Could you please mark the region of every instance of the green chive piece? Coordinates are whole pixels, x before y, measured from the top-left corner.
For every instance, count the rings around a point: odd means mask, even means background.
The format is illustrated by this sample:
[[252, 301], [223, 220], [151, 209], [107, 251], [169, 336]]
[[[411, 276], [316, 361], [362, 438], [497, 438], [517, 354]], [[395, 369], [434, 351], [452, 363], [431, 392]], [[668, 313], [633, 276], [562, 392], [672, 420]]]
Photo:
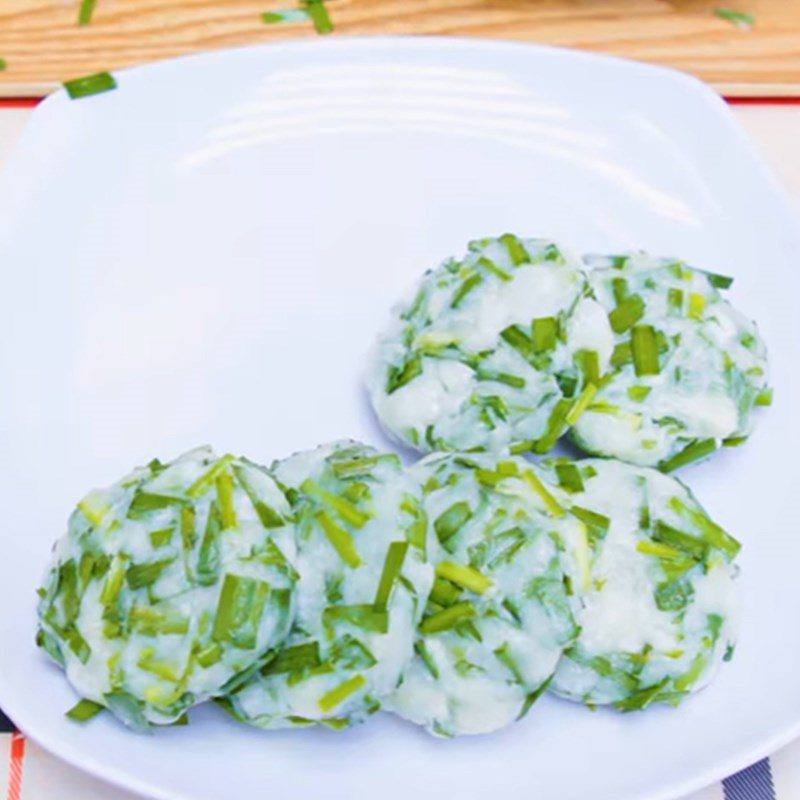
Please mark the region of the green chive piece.
[[262, 13], [261, 18], [265, 24], [304, 22], [310, 18], [308, 12], [304, 9], [287, 9], [285, 10]]
[[646, 305], [640, 295], [634, 294], [627, 297], [619, 303], [614, 310], [610, 312], [608, 316], [611, 326], [615, 333], [620, 334], [625, 332], [631, 328], [643, 317]]
[[579, 468], [575, 464], [568, 462], [560, 462], [555, 465], [556, 474], [560, 486], [567, 491], [573, 493], [583, 492], [585, 487], [583, 481]]
[[593, 383], [588, 383], [584, 388], [580, 396], [572, 404], [566, 415], [565, 420], [568, 425], [575, 425], [582, 415], [590, 405], [598, 391], [597, 386]]
[[132, 606], [128, 617], [131, 627], [137, 632], [147, 636], [155, 636], [165, 634], [187, 634], [191, 625], [189, 619], [172, 613], [145, 606]]
[[682, 692], [688, 690], [701, 676], [705, 670], [707, 663], [705, 654], [699, 653], [695, 658], [688, 671], [681, 676], [674, 680], [674, 686], [677, 691]]
[[734, 281], [733, 277], [723, 275], [706, 271], [701, 271], [706, 277], [709, 282], [713, 287], [721, 289], [726, 289], [730, 287]]
[[345, 670], [361, 670], [368, 669], [375, 665], [377, 661], [372, 652], [359, 640], [348, 634], [335, 641], [329, 652], [329, 661]]
[[668, 291], [668, 305], [674, 316], [682, 315], [684, 302], [684, 294], [683, 290], [672, 287]]
[[466, 501], [460, 501], [454, 504], [439, 516], [434, 523], [434, 529], [440, 542], [444, 543], [461, 529], [473, 515], [469, 505]]
[[181, 507], [184, 502], [182, 499], [172, 496], [151, 494], [143, 491], [137, 491], [134, 496], [129, 507], [126, 515], [128, 519], [136, 520], [145, 518], [151, 513], [172, 507]]
[[473, 617], [478, 613], [472, 603], [462, 602], [451, 606], [428, 617], [421, 622], [419, 629], [422, 634], [432, 634], [451, 629], [460, 623]]
[[352, 536], [345, 528], [341, 526], [324, 510], [320, 510], [315, 514], [315, 518], [322, 528], [328, 540], [345, 563], [352, 568], [360, 566], [362, 562]]
[[573, 402], [563, 397], [556, 404], [551, 412], [548, 422], [547, 428], [543, 436], [534, 443], [532, 449], [537, 454], [543, 454], [549, 452], [555, 445], [557, 441], [566, 430], [568, 426], [567, 417], [573, 406]]
[[581, 349], [575, 353], [575, 360], [578, 367], [584, 376], [585, 382], [599, 385], [601, 380], [598, 351], [586, 349]]
[[4, 58], [0, 58], [0, 71], [5, 71], [7, 68], [7, 62]]
[[210, 507], [206, 527], [198, 554], [196, 578], [198, 584], [202, 586], [210, 586], [215, 584], [218, 580], [220, 568], [220, 544], [219, 539], [222, 528], [221, 515], [217, 503], [213, 502]]
[[391, 543], [388, 549], [378, 587], [374, 604], [379, 609], [386, 609], [389, 601], [392, 590], [401, 572], [409, 545], [408, 541], [396, 541]]
[[701, 561], [705, 559], [708, 549], [707, 543], [703, 540], [693, 535], [677, 529], [658, 520], [653, 533], [653, 538], [657, 541], [684, 552], [693, 558]]
[[629, 712], [637, 710], [643, 710], [653, 703], [659, 700], [670, 679], [666, 677], [663, 681], [651, 687], [639, 691], [633, 694], [624, 700], [613, 703], [614, 707], [623, 712]]
[[588, 509], [578, 506], [573, 506], [569, 509], [570, 513], [586, 525], [588, 530], [591, 541], [601, 540], [607, 535], [610, 525], [610, 519], [603, 515]]
[[157, 661], [152, 658], [153, 652], [152, 648], [145, 648], [142, 653], [136, 665], [141, 669], [155, 675], [169, 682], [177, 684], [180, 680], [180, 676], [171, 664], [163, 661]]
[[328, 491], [309, 479], [300, 486], [301, 491], [320, 502], [325, 504], [345, 522], [357, 528], [362, 528], [371, 518], [370, 514], [360, 510], [352, 503], [333, 492]]
[[495, 372], [479, 367], [476, 371], [476, 375], [480, 380], [489, 381], [493, 381], [505, 384], [514, 388], [523, 389], [526, 385], [525, 379], [515, 375], [499, 372]]
[[755, 24], [756, 20], [754, 16], [748, 13], [724, 7], [718, 7], [714, 9], [714, 15], [720, 18], [730, 22], [744, 29], [751, 29]]
[[227, 573], [224, 578], [212, 631], [212, 638], [217, 642], [229, 642], [239, 649], [252, 650], [258, 645], [258, 631], [271, 586], [266, 582], [254, 578]]
[[214, 485], [218, 476], [235, 460], [235, 455], [227, 454], [220, 458], [203, 474], [190, 485], [186, 491], [187, 496], [193, 499], [199, 498]]
[[365, 677], [359, 674], [351, 678], [335, 688], [326, 693], [319, 699], [318, 703], [321, 710], [326, 713], [332, 710], [343, 703], [349, 697], [360, 690], [367, 682]]
[[113, 76], [107, 72], [102, 72], [68, 81], [65, 81], [63, 85], [71, 99], [77, 99], [110, 91], [117, 88], [117, 83]]
[[197, 663], [203, 668], [207, 668], [219, 662], [222, 656], [222, 649], [218, 643], [214, 642], [201, 650], [197, 653], [196, 658]]
[[627, 279], [617, 277], [612, 279], [612, 291], [616, 305], [619, 305], [629, 294]]
[[740, 446], [746, 442], [750, 438], [746, 435], [740, 436], [730, 437], [723, 440], [722, 445], [726, 447], [736, 447]]
[[238, 482], [248, 496], [263, 526], [267, 528], [275, 528], [282, 527], [288, 523], [277, 511], [270, 506], [266, 504], [261, 500], [257, 491], [245, 469], [236, 465], [234, 468], [234, 474]]
[[768, 406], [772, 405], [774, 393], [774, 391], [772, 388], [768, 388], [761, 391], [756, 397], [754, 403], [757, 406]]
[[399, 458], [394, 454], [386, 454], [332, 462], [331, 469], [336, 477], [342, 479], [354, 477], [362, 477], [371, 475], [374, 469], [382, 463], [387, 462], [392, 462], [399, 465]]
[[320, 666], [321, 662], [318, 642], [312, 641], [283, 649], [269, 662], [261, 670], [262, 675], [286, 674], [299, 672]]
[[137, 732], [144, 733], [149, 733], [151, 729], [150, 724], [145, 717], [143, 711], [143, 703], [127, 692], [117, 691], [104, 695], [105, 706], [128, 727]]
[[415, 652], [419, 655], [423, 663], [433, 677], [437, 679], [441, 676], [433, 658], [425, 645], [424, 641], [420, 639], [414, 645]]
[[85, 722], [90, 720], [106, 709], [103, 705], [85, 698], [82, 699], [66, 713], [66, 717], [78, 722]]
[[333, 31], [334, 27], [323, 0], [304, 0], [304, 5], [305, 9], [313, 21], [317, 33], [322, 34], [327, 34]]
[[545, 692], [549, 687], [555, 676], [555, 672], [536, 690], [528, 694], [516, 719], [518, 721], [525, 717], [536, 702]]
[[650, 325], [633, 326], [631, 337], [631, 348], [636, 376], [651, 375], [657, 375], [660, 371], [658, 352], [658, 344], [655, 329]]
[[100, 526], [108, 513], [112, 510], [105, 493], [101, 490], [94, 490], [85, 496], [77, 505], [78, 509], [85, 515], [92, 525], [96, 526]]
[[706, 439], [695, 439], [683, 449], [671, 457], [658, 463], [658, 467], [663, 473], [668, 473], [694, 462], [702, 459], [708, 456], [718, 448], [718, 444], [716, 440], [712, 438]]
[[628, 387], [628, 393], [629, 398], [637, 402], [641, 402], [645, 400], [651, 391], [651, 387], [638, 385]]
[[167, 528], [163, 529], [155, 530], [149, 533], [150, 540], [153, 547], [157, 549], [166, 546], [171, 542], [174, 532], [174, 528]]
[[706, 297], [703, 295], [698, 293], [692, 292], [689, 296], [688, 316], [693, 319], [698, 320], [702, 320], [706, 305]]
[[500, 236], [499, 240], [505, 247], [513, 264], [516, 266], [530, 262], [530, 256], [527, 251], [521, 240], [515, 235], [506, 233]]
[[392, 367], [389, 372], [386, 389], [387, 394], [391, 394], [398, 389], [407, 384], [417, 377], [422, 374], [423, 368], [421, 356], [417, 354], [412, 356], [401, 366]]
[[532, 339], [524, 332], [516, 326], [512, 325], [501, 331], [501, 338], [522, 356], [522, 358], [529, 362], [533, 359], [536, 353]]
[[434, 581], [429, 598], [431, 602], [444, 607], [448, 607], [459, 601], [460, 597], [463, 593], [463, 589], [446, 580], [437, 577]]
[[558, 323], [555, 317], [535, 318], [532, 323], [532, 344], [534, 353], [540, 353], [552, 350], [556, 347], [558, 328]]
[[216, 479], [217, 502], [219, 507], [220, 519], [223, 529], [235, 528], [237, 520], [234, 502], [234, 484], [233, 477], [230, 472], [225, 471], [218, 475]]
[[516, 661], [510, 653], [510, 647], [508, 642], [504, 642], [500, 647], [496, 648], [493, 652], [495, 656], [509, 671], [518, 683], [523, 684], [526, 682]]
[[157, 561], [138, 564], [132, 564], [127, 570], [125, 574], [126, 581], [129, 587], [134, 590], [149, 586], [156, 582], [161, 575], [175, 560], [174, 557]]
[[506, 271], [502, 269], [492, 261], [484, 256], [481, 256], [478, 261], [477, 265], [491, 273], [504, 282], [508, 282], [512, 280], [512, 276]]
[[90, 24], [94, 10], [95, 10], [96, 0], [82, 0], [79, 10], [78, 23], [81, 26]]
[[483, 276], [476, 272], [466, 279], [458, 288], [454, 294], [450, 304], [452, 308], [459, 308], [469, 293], [483, 282]]
[[477, 594], [482, 595], [494, 585], [492, 580], [488, 578], [479, 571], [469, 566], [459, 564], [451, 562], [444, 561], [437, 564], [435, 571], [437, 576], [453, 583]]
[[712, 546], [726, 553], [731, 559], [735, 558], [741, 549], [741, 543], [710, 519], [703, 511], [689, 506], [677, 497], [672, 497], [669, 502], [669, 507], [684, 519], [691, 522], [702, 534], [704, 539]]
[[542, 500], [549, 514], [556, 517], [562, 517], [566, 513], [564, 509], [547, 489], [545, 485], [537, 475], [531, 470], [526, 470], [523, 474], [523, 478], [533, 490]]
[[326, 626], [330, 627], [340, 622], [346, 622], [368, 631], [387, 634], [389, 621], [388, 612], [385, 608], [378, 608], [372, 604], [355, 604], [353, 605], [336, 605], [327, 607], [323, 613], [323, 621]]

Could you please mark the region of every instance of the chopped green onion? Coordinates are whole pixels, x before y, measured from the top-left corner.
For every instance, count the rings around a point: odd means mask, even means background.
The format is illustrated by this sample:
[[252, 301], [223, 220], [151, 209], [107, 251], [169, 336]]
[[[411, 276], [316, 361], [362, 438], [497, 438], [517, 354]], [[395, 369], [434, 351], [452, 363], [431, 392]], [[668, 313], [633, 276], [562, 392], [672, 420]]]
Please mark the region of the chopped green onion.
[[304, 22], [309, 19], [309, 13], [304, 9], [289, 9], [278, 11], [262, 13], [261, 17], [262, 21], [266, 24]]
[[210, 507], [205, 530], [198, 553], [196, 579], [201, 586], [212, 586], [218, 581], [220, 566], [220, 548], [219, 537], [222, 529], [221, 514], [217, 503], [213, 502]]
[[126, 581], [129, 587], [134, 590], [149, 586], [156, 582], [163, 572], [175, 561], [174, 557], [140, 564], [132, 564], [127, 570], [125, 574]]
[[509, 671], [513, 676], [517, 682], [524, 685], [526, 681], [516, 661], [510, 653], [510, 647], [508, 642], [504, 642], [500, 647], [496, 648], [493, 652], [495, 656]]
[[352, 568], [358, 567], [362, 562], [351, 534], [344, 528], [334, 521], [326, 511], [321, 510], [316, 513], [315, 518], [322, 528], [328, 540], [346, 564]]
[[377, 661], [373, 654], [362, 642], [348, 634], [335, 641], [329, 652], [329, 661], [344, 670], [359, 670], [368, 669], [375, 665]]
[[320, 658], [318, 642], [312, 641], [283, 649], [261, 669], [261, 675], [285, 674], [297, 672], [316, 667], [322, 663]]
[[222, 656], [222, 649], [219, 644], [214, 642], [201, 650], [197, 653], [196, 658], [197, 663], [203, 668], [207, 668], [219, 662]]
[[669, 682], [669, 678], [664, 678], [661, 682], [653, 686], [639, 691], [631, 695], [625, 699], [614, 703], [614, 707], [623, 712], [630, 712], [636, 710], [643, 710], [654, 702], [658, 701]]
[[557, 341], [558, 323], [555, 317], [535, 318], [532, 323], [532, 345], [534, 353], [542, 353], [554, 349]]
[[660, 521], [657, 521], [652, 537], [657, 541], [684, 552], [696, 560], [704, 560], [707, 554], [708, 546], [703, 540]]
[[102, 712], [106, 708], [104, 706], [91, 700], [83, 698], [65, 714], [67, 717], [78, 722], [85, 722], [90, 720]]
[[386, 389], [387, 394], [391, 394], [398, 389], [412, 381], [415, 378], [422, 374], [423, 368], [421, 356], [417, 354], [412, 356], [401, 366], [395, 366], [390, 368]]
[[323, 0], [304, 0], [304, 5], [305, 9], [311, 18], [317, 33], [324, 34], [330, 33], [335, 30]]
[[149, 733], [151, 728], [150, 724], [145, 717], [143, 711], [143, 703], [127, 692], [116, 691], [104, 695], [105, 706], [128, 727], [139, 733]]
[[256, 489], [252, 484], [248, 475], [245, 469], [238, 466], [234, 466], [234, 473], [237, 480], [248, 496], [263, 526], [267, 528], [277, 528], [286, 525], [287, 521], [274, 509], [261, 500]]
[[7, 68], [7, 62], [4, 58], [0, 58], [0, 71], [5, 71]]
[[555, 470], [559, 484], [564, 489], [569, 492], [574, 493], [583, 492], [585, 487], [583, 481], [580, 471], [574, 463], [568, 462], [558, 462], [555, 466]]
[[599, 361], [599, 355], [596, 350], [582, 349], [575, 353], [575, 360], [587, 383], [599, 385], [601, 380]]
[[674, 680], [674, 686], [676, 690], [681, 692], [686, 691], [697, 682], [705, 670], [707, 665], [706, 657], [704, 653], [698, 653], [691, 665], [686, 673]]
[[161, 529], [150, 532], [149, 537], [152, 545], [155, 549], [168, 545], [171, 541], [174, 532], [174, 528], [164, 528], [166, 529]]
[[385, 454], [331, 462], [330, 467], [336, 477], [342, 479], [354, 477], [358, 477], [369, 476], [377, 466], [384, 462], [392, 462], [399, 465], [399, 458], [394, 454]]
[[144, 518], [151, 513], [168, 508], [176, 506], [181, 507], [184, 503], [183, 499], [173, 496], [153, 494], [138, 490], [135, 494], [131, 502], [126, 515], [128, 519], [136, 520]]
[[637, 402], [643, 402], [651, 392], [651, 387], [638, 385], [635, 385], [628, 388], [628, 394], [629, 398]]
[[668, 611], [679, 612], [684, 610], [694, 595], [694, 590], [691, 584], [686, 583], [679, 581], [673, 581], [660, 584], [657, 588], [654, 597], [658, 609], [662, 611]]
[[79, 10], [78, 23], [81, 26], [90, 24], [91, 20], [96, 4], [96, 0], [82, 0]]
[[459, 287], [454, 294], [450, 304], [451, 308], [459, 308], [464, 300], [470, 292], [483, 282], [483, 276], [476, 272], [466, 279]]
[[388, 611], [384, 608], [377, 608], [372, 604], [355, 604], [353, 605], [336, 605], [327, 607], [323, 613], [323, 621], [326, 626], [330, 626], [340, 622], [346, 622], [368, 631], [379, 633], [387, 633], [389, 622]]
[[656, 330], [650, 325], [633, 326], [631, 337], [631, 349], [633, 357], [635, 372], [637, 376], [650, 375], [657, 375], [660, 371]]
[[711, 285], [716, 288], [722, 289], [726, 289], [730, 287], [734, 280], [732, 277], [706, 271], [698, 270], [704, 274]]
[[357, 528], [362, 528], [371, 518], [371, 514], [360, 510], [357, 506], [340, 496], [323, 488], [309, 479], [301, 483], [300, 490], [311, 497], [325, 504], [345, 522]]
[[458, 601], [463, 591], [461, 588], [442, 578], [437, 577], [434, 581], [429, 597], [430, 601], [444, 607], [449, 607]]
[[230, 472], [225, 471], [218, 475], [216, 481], [217, 501], [218, 501], [221, 525], [223, 529], [229, 529], [236, 526], [237, 520], [234, 502], [234, 488], [233, 477]]
[[539, 477], [531, 470], [526, 470], [523, 474], [523, 478], [533, 490], [542, 500], [547, 510], [552, 516], [561, 517], [566, 513], [564, 508], [560, 505], [546, 487]]
[[702, 459], [714, 452], [718, 447], [717, 441], [711, 437], [707, 439], [696, 439], [692, 441], [683, 449], [671, 457], [658, 463], [658, 467], [662, 472], [667, 473], [671, 472], [681, 467]]
[[668, 291], [668, 306], [673, 311], [675, 316], [683, 314], [684, 294], [683, 290], [672, 287]]
[[488, 578], [478, 570], [472, 567], [451, 562], [444, 561], [437, 564], [435, 571], [437, 576], [453, 583], [477, 594], [482, 595], [494, 585], [492, 580]]
[[481, 380], [493, 381], [505, 384], [514, 388], [523, 389], [526, 385], [526, 381], [521, 377], [507, 373], [489, 371], [481, 367], [476, 370], [477, 377]]
[[349, 697], [361, 689], [367, 682], [365, 677], [359, 674], [349, 679], [337, 687], [324, 694], [319, 700], [319, 706], [322, 711], [326, 713], [340, 705]]
[[218, 476], [235, 460], [235, 455], [227, 454], [220, 458], [204, 473], [191, 484], [186, 491], [187, 496], [193, 499], [199, 498], [214, 485]]
[[731, 559], [735, 558], [741, 549], [741, 544], [707, 516], [703, 511], [689, 506], [678, 497], [672, 497], [669, 502], [669, 507], [680, 516], [689, 521], [702, 533], [704, 539], [712, 546], [726, 553]]
[[419, 639], [414, 646], [415, 652], [419, 655], [423, 663], [434, 679], [438, 679], [440, 674], [433, 658], [427, 649], [423, 640]]
[[117, 88], [117, 84], [113, 76], [107, 72], [102, 72], [68, 81], [63, 84], [71, 99], [77, 99], [113, 90]]
[[469, 520], [474, 515], [469, 505], [466, 501], [459, 501], [451, 506], [436, 519], [434, 523], [434, 529], [440, 542], [443, 543], [449, 539], [459, 531]]
[[530, 337], [517, 326], [512, 325], [504, 329], [500, 334], [501, 338], [522, 356], [522, 358], [530, 363], [536, 354], [533, 341]]
[[473, 617], [478, 613], [472, 603], [462, 602], [451, 606], [422, 620], [419, 629], [422, 634], [432, 634], [451, 629], [460, 623]]
[[612, 290], [616, 306], [619, 305], [629, 294], [627, 279], [617, 277], [612, 279]]
[[101, 525], [107, 514], [112, 510], [110, 504], [107, 499], [106, 493], [101, 490], [93, 490], [82, 499], [78, 504], [78, 509], [85, 515], [92, 525], [97, 526]]
[[568, 427], [567, 417], [574, 404], [565, 398], [562, 398], [554, 407], [548, 420], [547, 428], [543, 436], [538, 439], [533, 445], [533, 451], [538, 454], [547, 453], [556, 443], [560, 437]]
[[395, 541], [390, 544], [387, 552], [374, 603], [375, 607], [379, 609], [386, 609], [389, 601], [392, 590], [401, 572], [409, 545], [408, 541]]
[[597, 386], [593, 383], [588, 383], [584, 388], [580, 396], [573, 402], [566, 415], [565, 420], [568, 425], [574, 425], [590, 405], [598, 390]]
[[254, 650], [258, 643], [258, 633], [270, 588], [269, 583], [254, 578], [227, 573], [224, 578], [212, 631], [212, 638], [218, 642], [229, 642], [239, 649]]
[[689, 296], [688, 316], [693, 319], [698, 320], [702, 320], [706, 305], [706, 297], [703, 295], [698, 293], [692, 292]]
[[516, 719], [518, 721], [525, 717], [536, 702], [546, 691], [555, 677], [555, 672], [548, 679], [544, 681], [540, 687], [534, 691], [528, 694]]
[[170, 613], [146, 606], [133, 606], [129, 613], [129, 621], [133, 629], [142, 635], [153, 636], [164, 634], [187, 634], [190, 628], [190, 622], [189, 618]]
[[750, 438], [746, 435], [742, 436], [737, 436], [728, 438], [723, 440], [722, 445], [726, 447], [737, 447], [743, 444]]
[[756, 397], [754, 403], [757, 406], [768, 406], [772, 405], [774, 392], [773, 388], [768, 388], [761, 391]]
[[744, 29], [749, 29], [754, 26], [756, 21], [754, 16], [748, 13], [727, 8], [721, 7], [716, 7], [714, 11], [715, 16], [730, 22]]
[[492, 261], [484, 256], [481, 256], [476, 264], [485, 269], [503, 281], [508, 282], [512, 280], [512, 276]]
[[513, 264], [516, 266], [526, 263], [530, 263], [530, 256], [521, 240], [515, 235], [506, 233], [500, 236], [499, 240], [505, 247]]
[[587, 527], [591, 541], [601, 540], [607, 535], [610, 525], [610, 519], [603, 515], [588, 509], [578, 506], [572, 506], [569, 510], [571, 514], [584, 523]]
[[615, 309], [610, 312], [608, 316], [611, 326], [615, 333], [620, 334], [628, 330], [632, 327], [643, 317], [646, 305], [640, 295], [634, 294], [627, 297], [618, 304]]

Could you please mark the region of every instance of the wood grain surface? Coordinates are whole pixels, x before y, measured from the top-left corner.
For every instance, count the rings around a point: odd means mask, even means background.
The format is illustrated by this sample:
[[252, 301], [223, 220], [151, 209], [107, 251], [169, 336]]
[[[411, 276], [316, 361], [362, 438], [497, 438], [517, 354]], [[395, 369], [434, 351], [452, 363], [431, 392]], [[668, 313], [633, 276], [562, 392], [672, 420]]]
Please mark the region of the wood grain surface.
[[[327, 7], [337, 30], [330, 36], [381, 34], [461, 35], [547, 43], [609, 53], [676, 67], [701, 77], [729, 96], [800, 96], [800, 0], [557, 0], [328, 0]], [[91, 24], [78, 26], [80, 0], [0, 0], [0, 56], [8, 65], [0, 75], [0, 96], [32, 96], [45, 94], [65, 79], [182, 54], [236, 45], [318, 36], [310, 22], [266, 25], [261, 21], [262, 12], [293, 7], [300, 0], [97, 0]], [[756, 27], [746, 31], [712, 14], [720, 6], [746, 11], [756, 16]]]

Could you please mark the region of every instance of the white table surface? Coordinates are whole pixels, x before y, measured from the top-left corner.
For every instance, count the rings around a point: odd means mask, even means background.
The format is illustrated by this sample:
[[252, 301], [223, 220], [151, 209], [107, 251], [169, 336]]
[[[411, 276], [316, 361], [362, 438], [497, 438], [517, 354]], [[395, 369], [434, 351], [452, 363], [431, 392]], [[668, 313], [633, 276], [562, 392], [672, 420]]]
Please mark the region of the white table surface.
[[[800, 105], [759, 105], [734, 105], [734, 112], [800, 214]], [[24, 800], [134, 800], [132, 795], [109, 786], [82, 774], [30, 744], [26, 758]], [[772, 760], [773, 774], [778, 800], [800, 800], [800, 740], [774, 756]], [[28, 108], [4, 108], [0, 105], [0, 168], [10, 154], [32, 110]], [[721, 785], [715, 785], [684, 800], [722, 800], [723, 793]], [[3, 742], [0, 740], [0, 787], [5, 786]]]

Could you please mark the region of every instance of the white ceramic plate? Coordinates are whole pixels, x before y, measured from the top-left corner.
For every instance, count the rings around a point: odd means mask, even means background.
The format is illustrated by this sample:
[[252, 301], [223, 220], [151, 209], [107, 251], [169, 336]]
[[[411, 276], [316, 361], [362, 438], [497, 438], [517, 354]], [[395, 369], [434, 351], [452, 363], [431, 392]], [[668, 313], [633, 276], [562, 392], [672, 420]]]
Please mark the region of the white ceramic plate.
[[[97, 775], [158, 798], [342, 798], [536, 797], [545, 800], [621, 800], [673, 798], [737, 770], [800, 734], [800, 578], [800, 518], [796, 484], [800, 399], [797, 315], [799, 235], [783, 198], [722, 102], [700, 83], [674, 72], [590, 55], [519, 45], [436, 39], [343, 39], [221, 52], [121, 72], [118, 91], [74, 102], [59, 93], [38, 108], [0, 185], [0, 264], [4, 273], [0, 407], [2, 542], [0, 565], [0, 704], [26, 733], [59, 756]], [[738, 654], [711, 688], [681, 707], [625, 716], [545, 698], [524, 722], [492, 736], [441, 742], [387, 715], [351, 732], [263, 733], [236, 725], [213, 707], [194, 712], [191, 726], [137, 737], [105, 717], [81, 728], [62, 717], [75, 698], [61, 675], [34, 647], [34, 588], [69, 511], [83, 491], [157, 455], [168, 458], [202, 441], [265, 461], [331, 438], [351, 436], [386, 445], [367, 407], [360, 384], [365, 352], [396, 297], [424, 270], [477, 236], [506, 232], [557, 237], [588, 251], [642, 247], [736, 277], [731, 297], [760, 322], [772, 354], [777, 404], [763, 416], [753, 440], [683, 474], [718, 520], [744, 541], [742, 584], [746, 611]]]

